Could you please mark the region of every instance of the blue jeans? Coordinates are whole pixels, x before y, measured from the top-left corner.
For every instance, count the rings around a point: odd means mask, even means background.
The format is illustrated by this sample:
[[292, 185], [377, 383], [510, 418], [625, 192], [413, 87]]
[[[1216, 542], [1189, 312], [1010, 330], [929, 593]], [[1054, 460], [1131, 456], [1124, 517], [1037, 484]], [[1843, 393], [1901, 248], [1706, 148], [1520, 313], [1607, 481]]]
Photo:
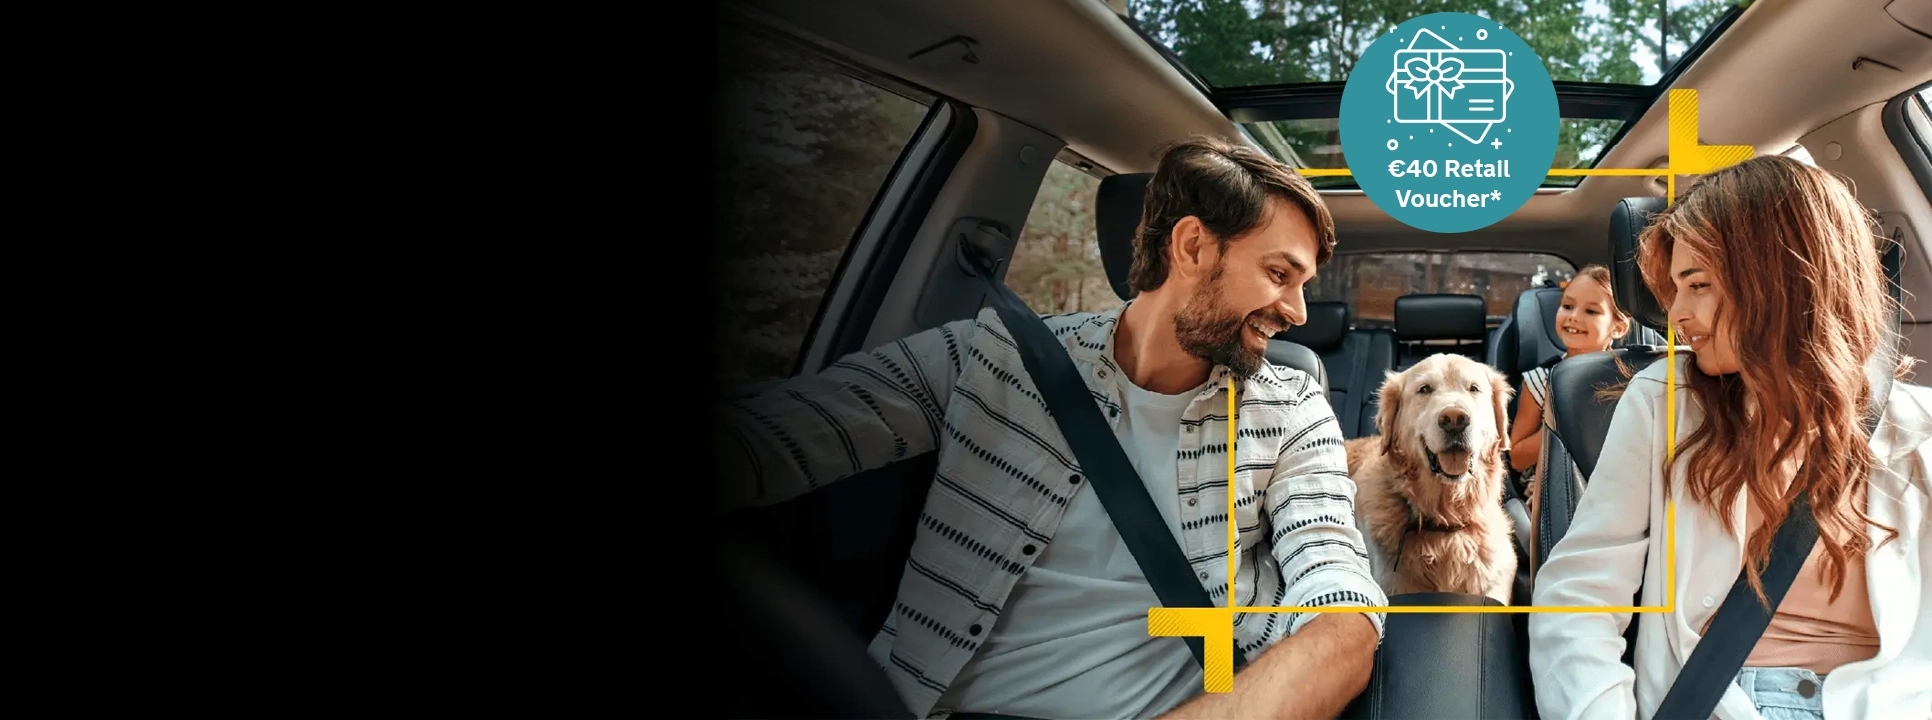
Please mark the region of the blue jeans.
[[1824, 678], [1807, 669], [1783, 667], [1746, 667], [1741, 669], [1736, 681], [1765, 720], [1824, 720], [1822, 701]]

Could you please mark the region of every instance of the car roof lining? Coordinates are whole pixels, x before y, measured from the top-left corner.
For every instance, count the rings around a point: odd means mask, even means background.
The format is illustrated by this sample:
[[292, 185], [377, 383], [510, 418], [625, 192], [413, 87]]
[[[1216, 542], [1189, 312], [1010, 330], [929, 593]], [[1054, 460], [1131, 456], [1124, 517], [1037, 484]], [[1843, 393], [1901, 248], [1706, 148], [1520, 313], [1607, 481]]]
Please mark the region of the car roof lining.
[[[813, 3], [747, 0], [732, 4], [866, 67], [939, 94], [1004, 115], [1064, 141], [1068, 149], [1100, 166], [1095, 174], [1150, 171], [1160, 145], [1198, 132], [1238, 138], [1234, 125], [1117, 14], [1121, 3], [1102, 0], [986, 0], [974, 3], [875, 3], [856, 0], [819, 0]], [[1874, 112], [1890, 98], [1932, 79], [1932, 40], [1897, 22], [1879, 0], [1839, 3], [1757, 0], [1679, 77], [1673, 87], [1699, 90], [1701, 140], [1711, 144], [1749, 144], [1762, 153], [1780, 153], [1836, 121]], [[1623, 197], [1663, 194], [1662, 178], [1593, 176], [1567, 191], [1538, 193], [1508, 218], [1483, 229], [1457, 234], [1425, 233], [1396, 221], [1358, 192], [1327, 192], [1343, 251], [1486, 249], [1543, 252], [1583, 263], [1608, 261], [1609, 210]], [[1917, 186], [1894, 155], [1889, 163], [1871, 156], [1893, 151], [1885, 142], [1833, 160], [1810, 148], [1819, 165], [1847, 174], [1872, 206], [1925, 206], [1899, 194]], [[1660, 98], [1597, 163], [1604, 168], [1660, 167], [1666, 162], [1668, 101]], [[1907, 291], [1932, 296], [1932, 273], [1921, 252], [1908, 252]], [[978, 63], [963, 62], [963, 53], [939, 51], [908, 57], [921, 49], [958, 34], [973, 38]], [[1911, 217], [1921, 241], [1932, 235], [1932, 218]], [[1872, 140], [1869, 130], [1857, 136], [1860, 144]]]

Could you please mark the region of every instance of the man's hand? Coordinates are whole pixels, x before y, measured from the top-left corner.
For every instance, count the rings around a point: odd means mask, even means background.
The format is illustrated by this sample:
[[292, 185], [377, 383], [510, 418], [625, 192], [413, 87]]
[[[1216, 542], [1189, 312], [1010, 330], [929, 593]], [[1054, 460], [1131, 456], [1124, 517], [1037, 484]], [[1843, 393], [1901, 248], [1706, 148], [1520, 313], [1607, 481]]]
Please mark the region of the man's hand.
[[1273, 645], [1236, 676], [1233, 692], [1220, 694], [1202, 693], [1162, 716], [1162, 720], [1213, 720], [1278, 718], [1285, 719], [1332, 719], [1367, 687], [1378, 643], [1376, 628], [1363, 613], [1325, 613], [1304, 625], [1299, 632]]

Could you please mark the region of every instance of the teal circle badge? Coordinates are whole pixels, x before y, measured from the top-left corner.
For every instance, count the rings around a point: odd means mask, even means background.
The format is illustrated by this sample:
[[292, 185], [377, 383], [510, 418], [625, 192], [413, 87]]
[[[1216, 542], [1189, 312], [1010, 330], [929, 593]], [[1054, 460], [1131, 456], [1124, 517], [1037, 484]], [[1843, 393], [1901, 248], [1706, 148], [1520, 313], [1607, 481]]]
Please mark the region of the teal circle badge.
[[1338, 130], [1346, 162], [1359, 187], [1373, 203], [1396, 219], [1418, 229], [1443, 233], [1465, 232], [1489, 226], [1520, 208], [1542, 184], [1555, 158], [1560, 125], [1556, 90], [1542, 61], [1520, 37], [1493, 21], [1465, 13], [1442, 12], [1411, 19], [1372, 43], [1349, 74], [1343, 93]]

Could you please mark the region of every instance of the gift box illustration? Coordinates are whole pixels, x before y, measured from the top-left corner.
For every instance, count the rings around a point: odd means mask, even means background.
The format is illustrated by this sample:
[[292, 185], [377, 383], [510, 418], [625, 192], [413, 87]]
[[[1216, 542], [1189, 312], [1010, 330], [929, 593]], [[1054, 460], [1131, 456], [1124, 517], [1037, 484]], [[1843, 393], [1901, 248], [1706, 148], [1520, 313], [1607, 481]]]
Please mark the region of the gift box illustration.
[[[1507, 119], [1507, 101], [1515, 85], [1507, 76], [1507, 55], [1502, 49], [1461, 49], [1427, 30], [1420, 30], [1407, 48], [1394, 52], [1394, 69], [1384, 86], [1393, 96], [1395, 122], [1441, 124], [1472, 142], [1479, 142], [1493, 124]], [[1459, 124], [1479, 133], [1473, 138]]]

